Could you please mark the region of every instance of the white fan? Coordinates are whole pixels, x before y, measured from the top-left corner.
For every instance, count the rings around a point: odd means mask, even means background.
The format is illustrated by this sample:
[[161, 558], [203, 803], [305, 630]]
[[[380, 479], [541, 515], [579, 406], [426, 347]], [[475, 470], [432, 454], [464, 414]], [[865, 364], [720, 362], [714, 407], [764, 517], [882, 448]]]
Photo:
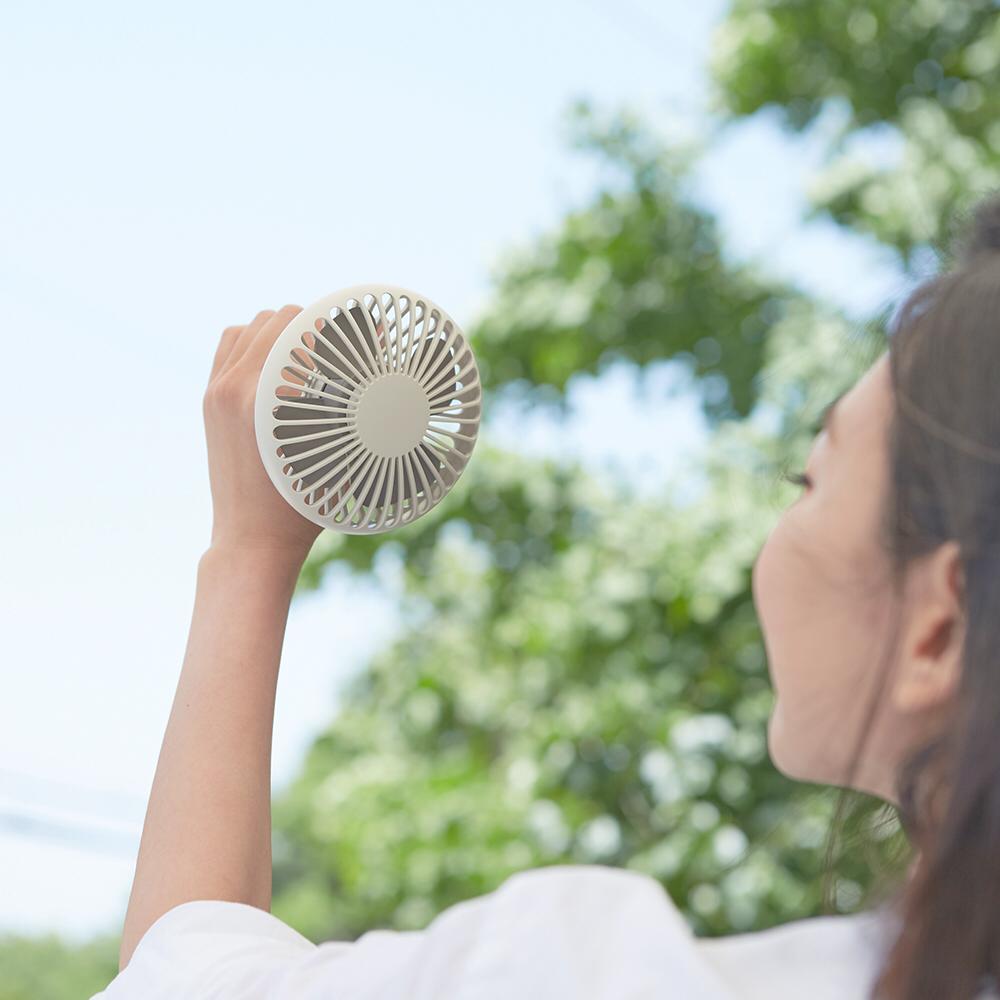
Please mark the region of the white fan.
[[404, 288], [387, 285], [359, 285], [340, 290], [303, 309], [279, 335], [263, 364], [255, 399], [255, 433], [263, 464], [277, 489], [303, 516], [324, 527], [350, 534], [379, 533], [416, 520], [442, 500], [459, 478], [475, 446], [481, 414], [481, 386], [475, 358], [458, 325], [429, 298]]

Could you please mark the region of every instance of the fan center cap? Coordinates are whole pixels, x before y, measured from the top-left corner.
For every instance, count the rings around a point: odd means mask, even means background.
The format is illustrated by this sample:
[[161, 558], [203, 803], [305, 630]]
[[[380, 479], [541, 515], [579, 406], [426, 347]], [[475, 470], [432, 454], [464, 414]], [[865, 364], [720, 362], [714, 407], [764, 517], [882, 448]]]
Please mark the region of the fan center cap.
[[379, 378], [365, 389], [360, 396], [356, 417], [356, 431], [363, 445], [371, 451], [383, 457], [396, 457], [409, 452], [419, 443], [428, 427], [430, 408], [426, 392], [418, 382], [403, 372], [392, 372]]

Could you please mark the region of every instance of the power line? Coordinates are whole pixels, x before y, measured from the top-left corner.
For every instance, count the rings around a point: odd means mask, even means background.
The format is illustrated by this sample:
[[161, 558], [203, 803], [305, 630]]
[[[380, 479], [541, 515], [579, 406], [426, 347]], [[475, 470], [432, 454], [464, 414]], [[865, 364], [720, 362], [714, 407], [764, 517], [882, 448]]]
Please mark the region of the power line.
[[0, 768], [0, 796], [12, 796], [30, 803], [33, 808], [36, 802], [62, 811], [68, 807], [73, 811], [86, 813], [93, 816], [100, 822], [120, 822], [133, 823], [144, 815], [145, 803], [139, 795], [118, 790], [90, 787], [59, 778], [7, 768]]
[[33, 784], [41, 783], [85, 794], [92, 797], [97, 797], [118, 799], [131, 805], [144, 805], [144, 801], [137, 793], [116, 789], [89, 787], [67, 779], [0, 766], [0, 779], [7, 779], [26, 782]]
[[0, 831], [32, 839], [42, 839], [121, 857], [133, 857], [137, 852], [139, 832], [113, 831], [62, 819], [55, 819], [5, 806], [0, 809]]

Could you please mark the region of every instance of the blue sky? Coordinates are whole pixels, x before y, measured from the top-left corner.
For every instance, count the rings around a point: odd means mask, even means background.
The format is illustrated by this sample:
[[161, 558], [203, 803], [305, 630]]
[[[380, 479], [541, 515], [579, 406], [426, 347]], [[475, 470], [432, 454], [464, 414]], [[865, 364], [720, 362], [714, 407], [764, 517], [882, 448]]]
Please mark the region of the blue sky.
[[[338, 288], [366, 281], [392, 282], [424, 291], [466, 327], [489, 297], [491, 272], [503, 254], [549, 228], [594, 190], [596, 167], [564, 142], [562, 115], [577, 96], [609, 109], [626, 103], [677, 136], [696, 135], [704, 123], [704, 67], [711, 31], [725, 4], [594, 0], [469, 5], [456, 2], [135, 4], [7, 1], [0, 31], [0, 97], [7, 151], [0, 163], [0, 300], [8, 344], [25, 359], [4, 393], [8, 472], [0, 502], [5, 533], [0, 622], [5, 646], [0, 723], [0, 930], [59, 931], [74, 938], [121, 926], [147, 796], [185, 645], [198, 558], [208, 541], [211, 515], [200, 402], [220, 330], [290, 301], [304, 306]], [[700, 168], [697, 191], [718, 213], [733, 256], [764, 255], [774, 268], [861, 314], [899, 293], [898, 276], [879, 254], [823, 224], [800, 226], [805, 182], [818, 163], [818, 142], [788, 140], [765, 115], [731, 130]], [[295, 600], [286, 634], [275, 721], [274, 784], [288, 780], [311, 736], [333, 711], [338, 684], [375, 648], [364, 624], [394, 619], [385, 588], [349, 589], [335, 573], [321, 592]], [[486, 419], [484, 434], [536, 452], [573, 451], [597, 465], [610, 461], [622, 437], [603, 432], [599, 417], [611, 401], [632, 429], [633, 451], [618, 458], [627, 470], [661, 470], [703, 440], [692, 400], [665, 398], [671, 372], [658, 372], [650, 387], [663, 401], [639, 411], [627, 370], [575, 383], [572, 436], [541, 419], [516, 428]], [[340, 635], [335, 656], [317, 661], [310, 634], [316, 627]], [[665, 455], [661, 420], [674, 434]]]

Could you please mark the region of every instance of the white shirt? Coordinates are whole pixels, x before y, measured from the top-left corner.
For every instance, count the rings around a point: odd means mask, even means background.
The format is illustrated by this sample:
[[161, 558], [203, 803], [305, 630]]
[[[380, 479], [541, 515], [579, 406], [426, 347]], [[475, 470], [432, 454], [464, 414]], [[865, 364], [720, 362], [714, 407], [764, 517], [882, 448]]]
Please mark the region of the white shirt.
[[638, 872], [601, 865], [566, 864], [525, 870], [509, 877], [494, 891], [450, 906], [419, 931], [370, 930], [354, 940], [315, 944], [268, 912], [246, 904], [214, 900], [188, 901], [164, 913], [144, 934], [125, 969], [94, 1000], [454, 1000], [737, 1000], [865, 1000], [887, 944], [886, 925], [877, 911], [806, 918], [764, 930], [714, 938], [697, 938], [658, 880]]

